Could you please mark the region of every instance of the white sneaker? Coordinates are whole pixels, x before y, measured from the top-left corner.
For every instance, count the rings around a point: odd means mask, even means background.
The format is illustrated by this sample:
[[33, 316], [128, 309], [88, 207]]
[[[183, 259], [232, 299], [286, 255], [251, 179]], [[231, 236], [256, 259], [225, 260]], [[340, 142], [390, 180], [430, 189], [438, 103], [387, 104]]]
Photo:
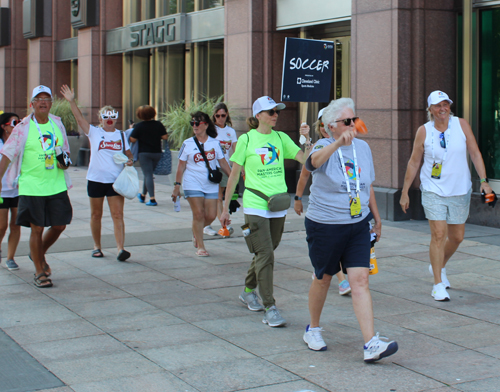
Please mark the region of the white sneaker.
[[204, 227], [203, 232], [205, 234], [210, 236], [214, 236], [217, 235], [217, 231], [213, 230], [209, 224], [208, 226]]
[[[441, 280], [445, 287], [447, 289], [451, 288], [451, 286], [446, 274], [446, 268], [442, 268], [441, 273]], [[429, 266], [429, 271], [431, 275], [433, 275], [433, 271], [431, 263]]]
[[227, 228], [231, 236], [234, 232], [234, 229], [230, 226], [229, 225], [225, 228]]
[[398, 346], [397, 342], [393, 341], [388, 341], [388, 339], [384, 337], [380, 337], [378, 332], [364, 347], [364, 362], [373, 362], [388, 356], [392, 355], [398, 351]]
[[310, 328], [310, 325], [307, 325], [303, 338], [304, 342], [308, 345], [309, 349], [316, 351], [323, 351], [327, 350], [327, 346], [322, 337], [321, 332], [324, 330], [320, 327]]
[[449, 301], [450, 297], [448, 293], [444, 284], [440, 283], [433, 286], [433, 289], [431, 294], [433, 298], [437, 301]]

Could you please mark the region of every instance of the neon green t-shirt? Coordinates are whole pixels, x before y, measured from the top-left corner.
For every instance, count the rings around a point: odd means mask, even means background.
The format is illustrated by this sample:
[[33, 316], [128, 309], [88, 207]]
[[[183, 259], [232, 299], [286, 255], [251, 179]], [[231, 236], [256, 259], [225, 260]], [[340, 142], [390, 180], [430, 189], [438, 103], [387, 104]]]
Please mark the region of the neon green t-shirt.
[[[246, 135], [239, 138], [235, 151], [230, 160], [245, 167], [245, 187], [252, 188], [260, 191], [269, 196], [288, 191], [285, 180], [284, 159], [294, 159], [300, 149], [286, 133], [273, 131], [269, 134], [262, 134], [252, 128]], [[245, 189], [243, 197], [243, 207], [262, 210], [268, 210], [266, 201], [252, 192]]]
[[[63, 170], [57, 167], [57, 161], [54, 154], [54, 168], [49, 170], [45, 168], [45, 155], [40, 138], [40, 134], [33, 120], [30, 120], [30, 126], [27, 140], [25, 145], [21, 167], [21, 174], [19, 178], [19, 194], [29, 196], [48, 196], [57, 194], [67, 190], [64, 174]], [[63, 147], [63, 137], [61, 132], [57, 125], [52, 120], [44, 124], [39, 124], [40, 129], [49, 152], [55, 154], [55, 145]]]

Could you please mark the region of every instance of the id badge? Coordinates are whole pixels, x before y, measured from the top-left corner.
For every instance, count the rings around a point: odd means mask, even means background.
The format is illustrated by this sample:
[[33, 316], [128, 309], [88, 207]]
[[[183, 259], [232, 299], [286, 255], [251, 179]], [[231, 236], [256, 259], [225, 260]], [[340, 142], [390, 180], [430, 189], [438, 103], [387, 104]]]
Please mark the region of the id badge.
[[45, 156], [45, 169], [49, 170], [54, 169], [54, 154], [46, 153]]
[[431, 178], [438, 179], [440, 179], [442, 168], [442, 163], [438, 162], [434, 162], [432, 168], [431, 174]]
[[361, 209], [361, 204], [359, 196], [357, 196], [354, 198], [351, 197], [350, 202], [350, 214], [352, 219], [361, 217], [362, 216]]

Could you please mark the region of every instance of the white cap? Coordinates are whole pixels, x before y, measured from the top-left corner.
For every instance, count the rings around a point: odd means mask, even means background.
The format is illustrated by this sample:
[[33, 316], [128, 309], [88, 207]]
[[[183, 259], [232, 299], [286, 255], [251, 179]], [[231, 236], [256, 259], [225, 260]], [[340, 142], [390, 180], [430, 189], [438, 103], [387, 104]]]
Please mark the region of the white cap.
[[51, 89], [46, 86], [42, 85], [41, 85], [39, 86], [38, 86], [33, 89], [32, 98], [32, 99], [34, 98], [41, 93], [46, 93], [50, 95], [52, 97]]
[[254, 117], [259, 113], [265, 110], [275, 109], [279, 110], [283, 110], [286, 106], [285, 104], [281, 103], [277, 104], [271, 97], [267, 96], [265, 96], [258, 98], [253, 104], [253, 115]]
[[318, 114], [317, 119], [319, 120], [322, 116], [325, 108], [324, 108], [322, 109], [318, 112]]
[[453, 105], [453, 102], [446, 93], [443, 92], [439, 90], [437, 90], [432, 92], [429, 96], [427, 101], [428, 103], [428, 107], [439, 103], [445, 100], [449, 102], [451, 106], [452, 103]]

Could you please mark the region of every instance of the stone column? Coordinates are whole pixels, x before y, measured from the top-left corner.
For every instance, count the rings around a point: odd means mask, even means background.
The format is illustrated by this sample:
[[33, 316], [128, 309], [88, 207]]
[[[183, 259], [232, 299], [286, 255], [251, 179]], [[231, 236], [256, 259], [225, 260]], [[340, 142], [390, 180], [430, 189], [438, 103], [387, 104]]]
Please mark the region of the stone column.
[[376, 174], [377, 202], [383, 219], [400, 220], [414, 218], [423, 219], [418, 189], [418, 173], [410, 196], [412, 212], [404, 215], [399, 205], [400, 191], [403, 185], [407, 164], [411, 154], [414, 138], [418, 127], [426, 122], [426, 99], [430, 92], [439, 89], [448, 93], [453, 101], [456, 97], [456, 31], [457, 5], [455, 0], [352, 0], [352, 33], [351, 94], [356, 104], [357, 114], [364, 119], [369, 129], [366, 139], [372, 150]]

